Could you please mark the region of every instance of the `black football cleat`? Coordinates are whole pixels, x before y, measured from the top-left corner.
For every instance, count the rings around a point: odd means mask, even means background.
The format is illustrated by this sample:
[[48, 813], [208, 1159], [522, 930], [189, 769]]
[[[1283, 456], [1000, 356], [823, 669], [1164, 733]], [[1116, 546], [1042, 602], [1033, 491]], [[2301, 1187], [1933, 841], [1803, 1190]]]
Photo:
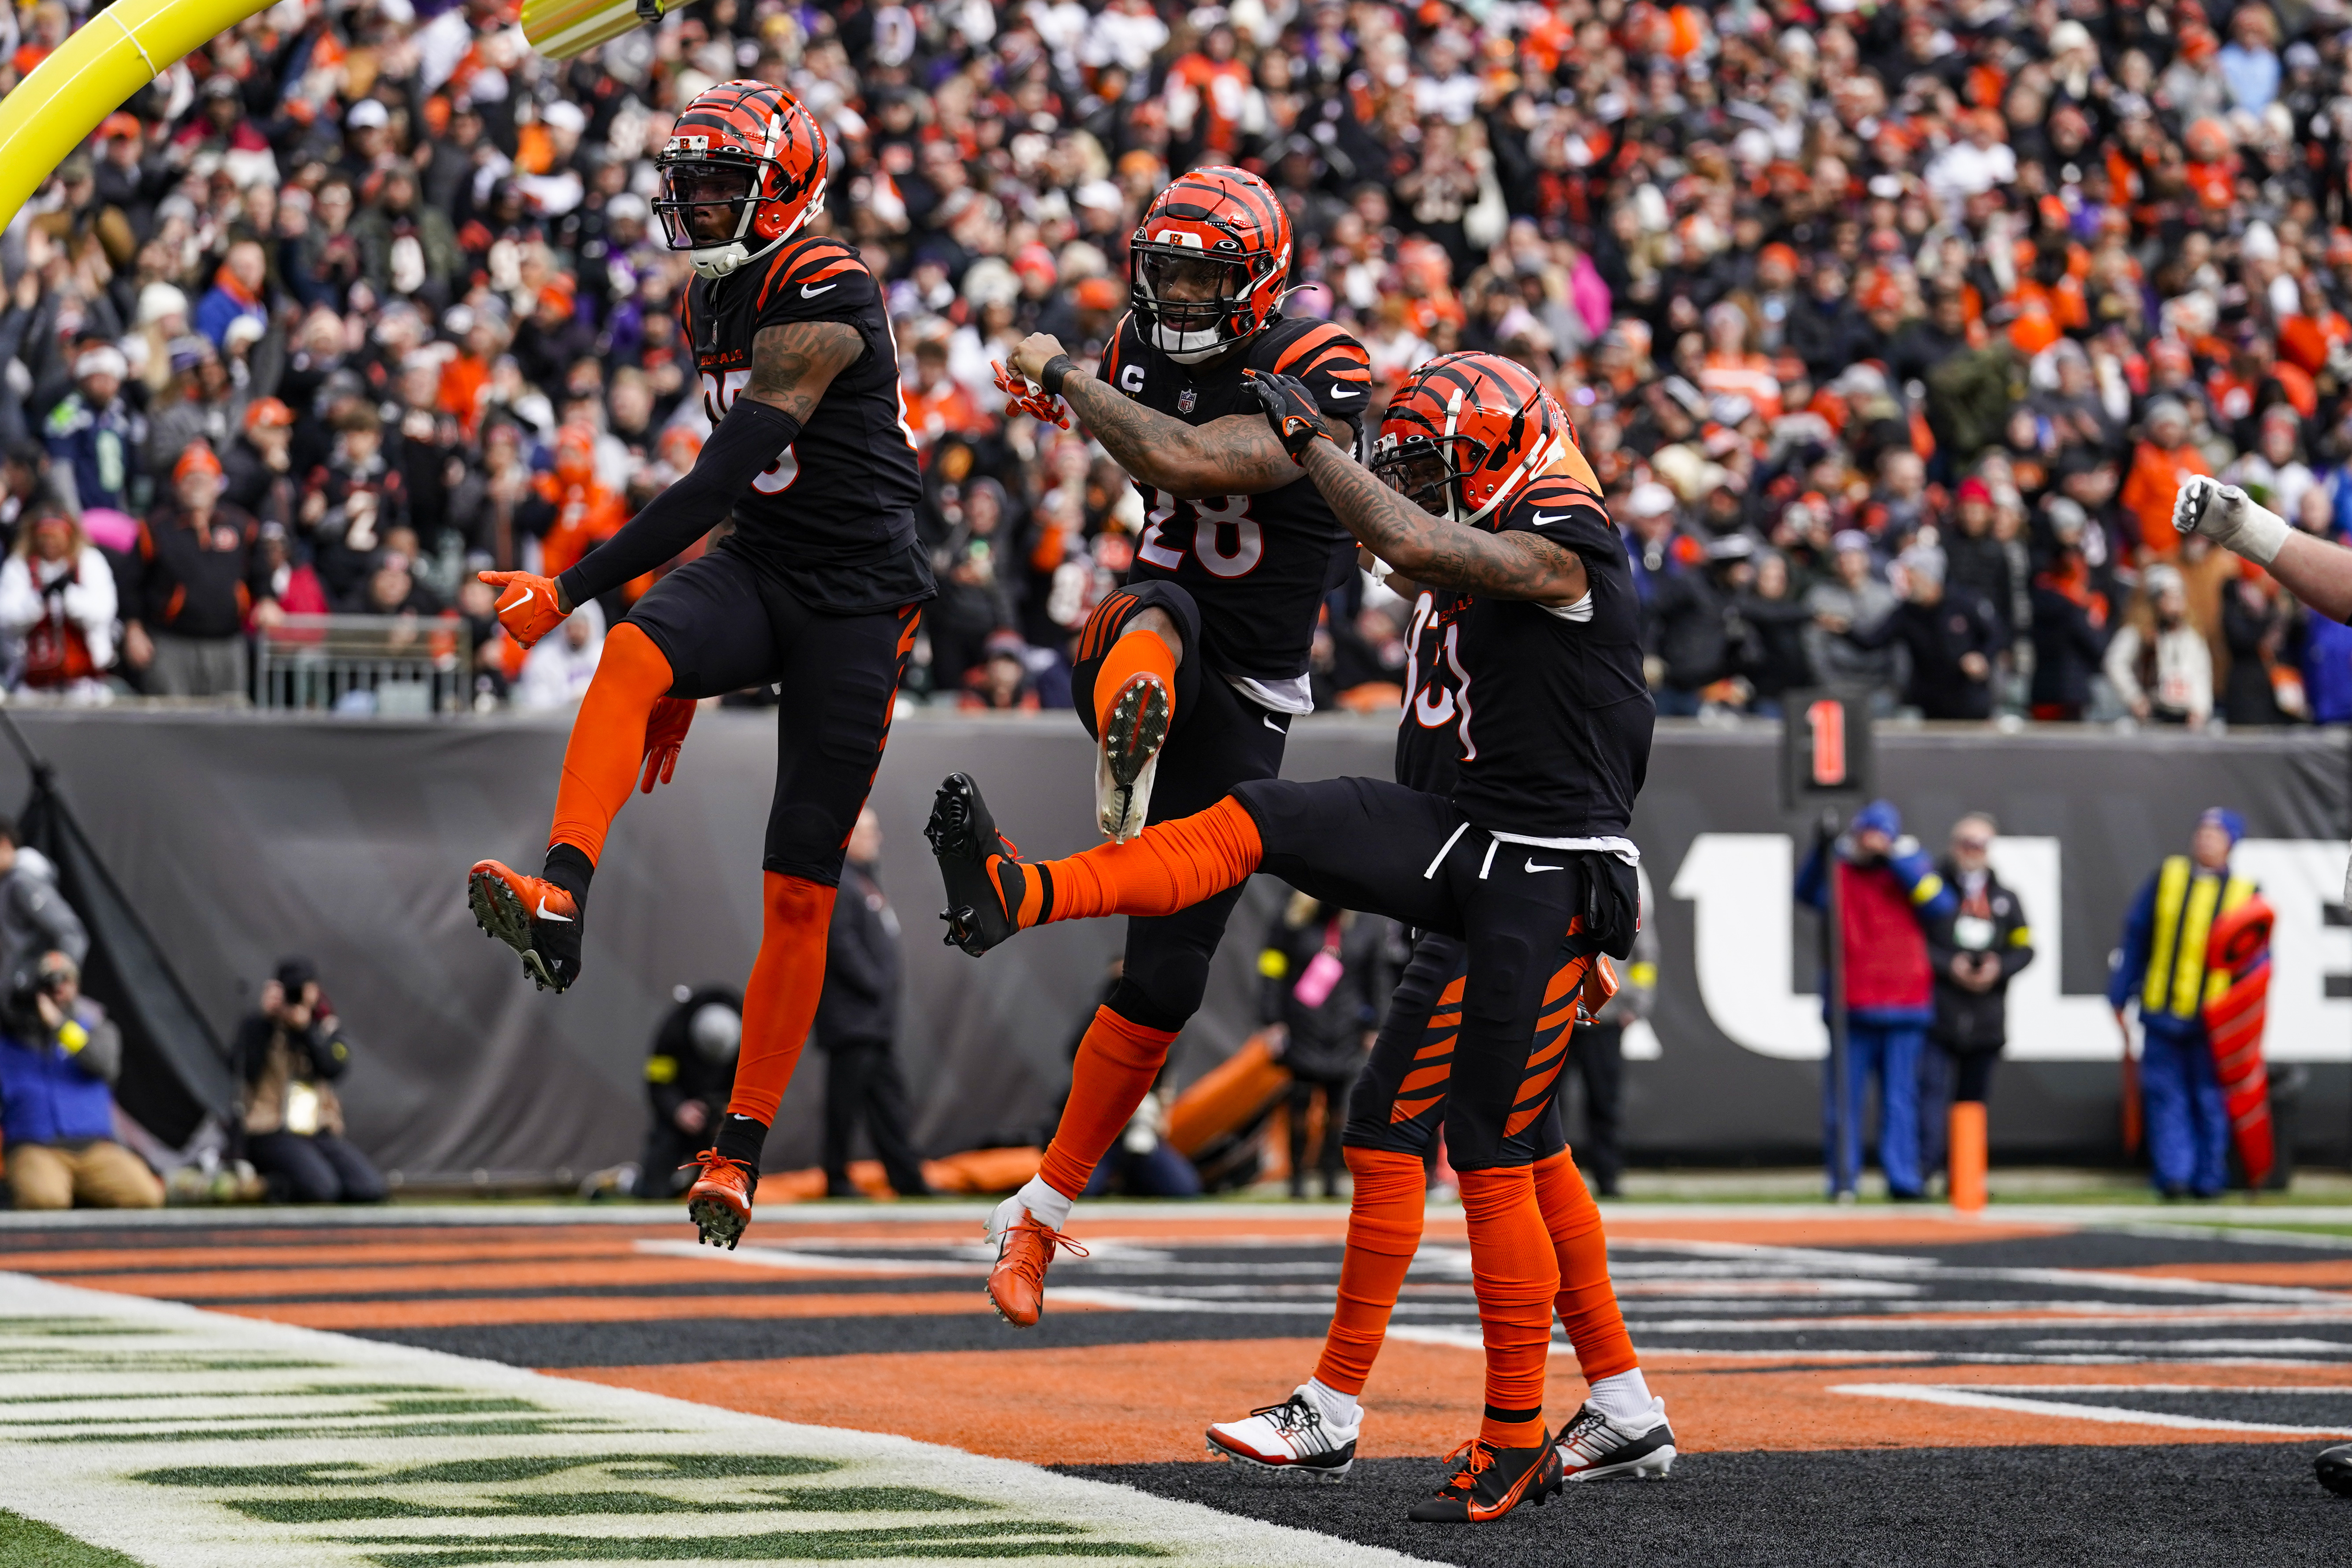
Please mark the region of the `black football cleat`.
[[2352, 1497], [2352, 1443], [2324, 1449], [2315, 1459], [2315, 1478], [2323, 1488], [2339, 1496]]
[[1413, 1506], [1407, 1516], [1414, 1522], [1477, 1523], [1498, 1520], [1525, 1501], [1538, 1506], [1565, 1489], [1558, 1447], [1548, 1432], [1534, 1448], [1501, 1448], [1476, 1437], [1449, 1456], [1450, 1474], [1434, 1496]]
[[1169, 692], [1156, 674], [1139, 670], [1114, 697], [1097, 749], [1096, 781], [1098, 825], [1104, 835], [1118, 843], [1133, 838], [1145, 826], [1160, 754], [1166, 740], [1173, 710]]
[[541, 989], [562, 992], [578, 980], [581, 969], [583, 913], [571, 893], [551, 881], [518, 872], [492, 858], [475, 863], [468, 875], [468, 901], [479, 927], [520, 953], [525, 973]]
[[967, 773], [950, 774], [940, 788], [925, 830], [942, 875], [949, 906], [940, 914], [948, 928], [945, 942], [978, 957], [1022, 930], [1017, 912], [1025, 898], [1030, 872], [1019, 860], [1017, 849], [999, 833], [975, 783]]

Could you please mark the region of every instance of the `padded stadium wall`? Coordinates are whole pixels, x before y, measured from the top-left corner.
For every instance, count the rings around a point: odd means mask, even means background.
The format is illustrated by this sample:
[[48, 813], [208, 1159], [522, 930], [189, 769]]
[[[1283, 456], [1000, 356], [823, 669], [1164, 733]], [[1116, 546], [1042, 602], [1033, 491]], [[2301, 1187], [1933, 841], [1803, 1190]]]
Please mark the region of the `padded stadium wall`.
[[[674, 782], [621, 813], [590, 906], [586, 979], [564, 997], [539, 994], [474, 926], [461, 893], [464, 868], [484, 855], [536, 866], [566, 733], [562, 721], [388, 721], [170, 710], [65, 712], [16, 709], [95, 845], [225, 1038], [281, 953], [307, 952], [362, 1048], [342, 1092], [356, 1140], [408, 1178], [577, 1173], [635, 1155], [646, 1116], [641, 1061], [674, 985], [742, 980], [756, 942], [759, 848], [773, 772], [773, 716], [725, 710], [699, 718]], [[2273, 1058], [2309, 1067], [2298, 1140], [2304, 1159], [2344, 1158], [2352, 1043], [2352, 932], [2337, 907], [2352, 810], [2352, 740], [2343, 732], [2216, 737], [1882, 730], [1879, 783], [1933, 847], [1963, 809], [1995, 811], [2044, 957], [2012, 997], [2013, 1058], [1998, 1076], [1991, 1128], [1997, 1159], [2093, 1160], [2116, 1150], [2116, 1037], [2099, 993], [2126, 901], [2162, 855], [2182, 848], [2200, 807], [2233, 805], [2251, 825], [2241, 857], [2282, 906], [2270, 1042]], [[1627, 1142], [1637, 1158], [1807, 1161], [1819, 1151], [1819, 1023], [1811, 920], [1790, 914], [1785, 876], [1810, 831], [1779, 811], [1776, 731], [1662, 726], [1636, 826], [1664, 959], [1653, 1040], [1636, 1038], [1628, 1069]], [[960, 767], [981, 778], [1005, 832], [1031, 854], [1064, 854], [1091, 842], [1088, 743], [1066, 714], [1027, 719], [907, 718], [895, 727], [873, 797], [888, 836], [883, 873], [906, 930], [909, 990], [901, 1057], [927, 1153], [1034, 1138], [1059, 1106], [1070, 1047], [1117, 951], [1116, 921], [1052, 926], [977, 962], [938, 942], [939, 886], [919, 831], [938, 779]], [[1188, 1080], [1238, 1046], [1255, 1020], [1255, 942], [1280, 892], [1260, 878], [1219, 957], [1208, 1006], [1177, 1047], [1176, 1074]], [[1387, 773], [1393, 731], [1380, 722], [1326, 718], [1300, 723], [1288, 751], [1292, 776]], [[809, 1054], [767, 1151], [774, 1169], [814, 1163], [824, 1058]], [[0, 805], [21, 803], [29, 784], [13, 756], [0, 758]]]

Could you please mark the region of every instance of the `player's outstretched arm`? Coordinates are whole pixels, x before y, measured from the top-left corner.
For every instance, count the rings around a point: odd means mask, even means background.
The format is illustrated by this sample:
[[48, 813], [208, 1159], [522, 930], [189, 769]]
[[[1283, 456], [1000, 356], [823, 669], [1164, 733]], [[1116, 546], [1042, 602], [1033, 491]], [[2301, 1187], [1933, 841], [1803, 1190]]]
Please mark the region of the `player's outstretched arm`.
[[[1053, 395], [1062, 396], [1118, 464], [1140, 482], [1184, 500], [1270, 491], [1296, 482], [1299, 469], [1262, 419], [1246, 415], [1231, 416], [1196, 426], [1143, 406], [1097, 379], [1078, 374], [1056, 338], [1034, 333], [1015, 348], [1011, 367]], [[1354, 430], [1343, 421], [1324, 421], [1335, 440], [1354, 440]]]
[[1526, 532], [1492, 533], [1431, 514], [1401, 496], [1328, 438], [1311, 396], [1294, 377], [1253, 374], [1247, 384], [1265, 412], [1267, 429], [1284, 448], [1286, 459], [1302, 465], [1341, 523], [1378, 557], [1417, 582], [1486, 595], [1558, 605], [1573, 604], [1588, 593], [1588, 576], [1580, 556], [1551, 542]]
[[774, 324], [756, 333], [749, 382], [718, 425], [689, 471], [661, 492], [604, 543], [557, 579], [562, 609], [570, 609], [662, 565], [724, 520], [741, 493], [797, 439], [803, 424], [834, 378], [866, 353], [863, 334], [845, 321], [812, 321]]
[[2180, 534], [2199, 533], [2263, 567], [2305, 604], [2337, 621], [2352, 620], [2352, 552], [2290, 527], [2285, 521], [2255, 501], [2242, 489], [2200, 475], [2184, 481], [2177, 496], [2172, 521]]

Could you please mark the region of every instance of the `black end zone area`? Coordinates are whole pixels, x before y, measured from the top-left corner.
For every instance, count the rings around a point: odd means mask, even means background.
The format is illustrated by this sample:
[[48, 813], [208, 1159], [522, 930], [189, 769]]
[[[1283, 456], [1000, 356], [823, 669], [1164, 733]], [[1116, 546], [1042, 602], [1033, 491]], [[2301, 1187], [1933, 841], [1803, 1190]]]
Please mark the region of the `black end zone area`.
[[1699, 1454], [1684, 1457], [1668, 1481], [1573, 1486], [1551, 1504], [1478, 1527], [1412, 1525], [1404, 1513], [1440, 1479], [1435, 1459], [1360, 1460], [1346, 1483], [1324, 1486], [1262, 1481], [1220, 1463], [1064, 1467], [1066, 1472], [1466, 1568], [1802, 1568], [1936, 1565], [1939, 1568], [2341, 1568], [2352, 1560], [2352, 1500], [2327, 1495], [2314, 1481], [2312, 1461], [2323, 1443]]

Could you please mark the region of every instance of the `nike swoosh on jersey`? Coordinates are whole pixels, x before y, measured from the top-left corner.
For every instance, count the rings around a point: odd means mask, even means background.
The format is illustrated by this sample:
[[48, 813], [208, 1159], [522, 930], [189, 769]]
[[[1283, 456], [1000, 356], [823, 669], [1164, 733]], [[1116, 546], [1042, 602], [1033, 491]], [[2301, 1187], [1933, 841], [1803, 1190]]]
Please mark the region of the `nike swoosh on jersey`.
[[1531, 858], [1526, 861], [1525, 868], [1528, 873], [1562, 870], [1566, 868], [1563, 865], [1540, 865], [1533, 861]]
[[560, 923], [572, 923], [572, 918], [554, 913], [550, 910], [546, 899], [543, 895], [536, 911], [536, 918]]
[[1360, 391], [1356, 389], [1347, 389], [1332, 388], [1326, 391], [1325, 397], [1334, 400], [1350, 398], [1360, 395]]
[[821, 288], [811, 285], [803, 285], [801, 292], [803, 299], [814, 298], [838, 287], [838, 284], [826, 284]]
[[1537, 527], [1567, 520], [1570, 514], [1546, 515], [1538, 511], [1531, 520]]

